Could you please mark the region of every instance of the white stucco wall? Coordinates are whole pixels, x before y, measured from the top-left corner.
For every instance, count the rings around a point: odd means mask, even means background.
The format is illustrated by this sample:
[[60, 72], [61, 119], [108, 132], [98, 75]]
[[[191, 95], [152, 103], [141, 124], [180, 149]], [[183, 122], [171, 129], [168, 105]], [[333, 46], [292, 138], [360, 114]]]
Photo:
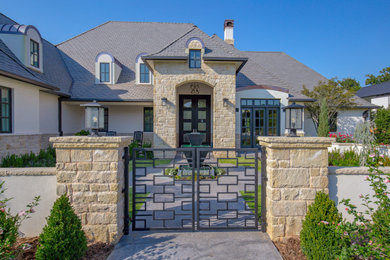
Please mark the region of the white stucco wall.
[[57, 134], [58, 132], [58, 96], [56, 95], [49, 94], [41, 91], [39, 94], [39, 107], [40, 127], [40, 131], [41, 133], [50, 134]]
[[390, 96], [382, 96], [384, 97], [379, 97], [373, 98], [371, 99], [371, 103], [376, 105], [381, 106], [385, 108], [388, 108], [390, 103]]
[[[51, 209], [56, 198], [56, 172], [55, 168], [22, 168], [14, 169], [0, 168], [0, 181], [5, 181], [3, 188], [6, 188], [5, 193], [1, 194], [0, 198], [13, 198], [5, 205], [11, 209], [11, 214], [16, 214], [23, 210], [27, 210], [26, 205], [32, 202], [35, 196], [40, 196], [41, 199], [38, 206], [35, 209], [36, 212], [32, 214], [30, 219], [26, 219], [22, 224], [20, 228], [21, 235], [28, 237], [37, 236], [41, 233], [42, 229], [46, 224], [46, 217], [48, 217]], [[12, 175], [10, 176], [4, 176], [5, 171], [9, 171], [6, 175]], [[19, 174], [24, 170], [25, 174]]]
[[80, 107], [80, 104], [76, 104], [71, 102], [63, 102], [62, 105], [62, 130], [64, 134], [73, 134], [85, 128], [85, 109], [82, 107]]
[[[346, 207], [340, 203], [342, 199], [351, 199], [351, 203], [357, 206], [357, 211], [364, 211], [366, 208], [362, 205], [362, 201], [359, 197], [360, 194], [365, 195], [370, 194], [372, 197], [373, 193], [372, 188], [369, 186], [370, 182], [365, 180], [365, 178], [369, 173], [366, 167], [329, 167], [329, 173], [328, 177], [329, 185], [329, 195], [332, 200], [336, 203], [338, 209], [343, 215], [347, 220], [351, 221], [353, 218], [347, 213], [345, 209]], [[386, 173], [390, 173], [390, 167], [385, 167], [387, 168]], [[388, 184], [388, 191], [390, 188], [390, 184]]]
[[337, 132], [339, 132], [343, 134], [348, 134], [353, 135], [357, 124], [361, 122], [364, 122], [363, 113], [367, 109], [351, 109], [347, 110], [342, 110], [338, 112], [337, 119]]
[[[288, 105], [288, 93], [283, 92], [274, 90], [262, 89], [249, 89], [251, 90], [247, 90], [237, 91], [236, 96], [236, 108], [240, 109], [240, 104], [241, 104], [240, 100], [244, 98], [263, 99], [280, 99], [281, 104], [280, 117], [280, 134], [283, 135], [285, 130], [285, 114], [282, 109], [283, 107]], [[241, 110], [239, 110], [240, 112], [236, 112], [236, 134], [240, 134], [241, 132], [241, 126], [240, 124], [241, 120]]]
[[309, 112], [306, 108], [304, 111], [304, 128], [305, 136], [317, 136], [317, 132], [315, 128], [315, 125], [313, 121]]

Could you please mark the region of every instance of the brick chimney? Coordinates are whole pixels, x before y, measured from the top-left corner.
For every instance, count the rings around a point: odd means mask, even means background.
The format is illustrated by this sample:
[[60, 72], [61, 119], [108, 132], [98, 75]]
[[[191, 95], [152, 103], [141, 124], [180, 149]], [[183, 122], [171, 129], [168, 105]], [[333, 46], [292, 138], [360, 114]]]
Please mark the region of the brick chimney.
[[230, 19], [226, 19], [224, 22], [224, 40], [225, 42], [234, 46], [233, 27], [234, 29], [234, 20]]

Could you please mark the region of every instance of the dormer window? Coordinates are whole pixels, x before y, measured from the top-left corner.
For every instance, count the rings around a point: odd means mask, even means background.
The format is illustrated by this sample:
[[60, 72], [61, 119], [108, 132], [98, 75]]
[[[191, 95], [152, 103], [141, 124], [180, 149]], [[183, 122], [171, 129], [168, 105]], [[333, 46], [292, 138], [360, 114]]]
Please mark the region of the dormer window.
[[39, 43], [33, 40], [30, 40], [30, 64], [35, 67], [38, 68], [39, 68]]
[[100, 82], [110, 82], [110, 68], [109, 63], [100, 63]]
[[189, 68], [201, 68], [201, 50], [190, 50], [189, 53]]
[[97, 56], [95, 60], [95, 83], [98, 84], [115, 84], [118, 82], [122, 69], [121, 65], [118, 60], [116, 60], [110, 53], [104, 52], [100, 52]]
[[142, 59], [142, 56], [147, 55], [147, 53], [140, 53], [136, 58], [136, 80], [137, 84], [151, 84], [152, 82], [152, 74], [148, 67], [144, 62]]
[[139, 82], [142, 83], [149, 84], [150, 82], [150, 72], [147, 66], [143, 63], [141, 63], [140, 66], [140, 78]]

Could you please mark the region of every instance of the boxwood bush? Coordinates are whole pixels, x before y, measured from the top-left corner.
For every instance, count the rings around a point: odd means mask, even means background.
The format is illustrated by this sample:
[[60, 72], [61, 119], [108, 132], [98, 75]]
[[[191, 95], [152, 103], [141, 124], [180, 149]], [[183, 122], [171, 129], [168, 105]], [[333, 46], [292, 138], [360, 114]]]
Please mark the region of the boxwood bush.
[[85, 235], [82, 229], [81, 222], [70, 205], [68, 197], [63, 195], [58, 198], [54, 204], [50, 215], [47, 220], [47, 224], [44, 228], [39, 238], [39, 245], [35, 254], [36, 259], [79, 259], [86, 253], [87, 247], [87, 243]]
[[42, 150], [37, 154], [31, 153], [33, 152], [20, 155], [14, 155], [16, 154], [6, 156], [1, 160], [0, 167], [6, 168], [33, 167], [55, 167], [56, 163], [56, 156], [55, 149], [49, 146], [46, 150]]
[[330, 199], [328, 195], [322, 192], [317, 192], [314, 203], [310, 205], [307, 213], [302, 223], [302, 229], [300, 233], [301, 247], [303, 252], [308, 259], [322, 259], [337, 259], [335, 258], [341, 251], [343, 242], [335, 231], [335, 229], [342, 219], [341, 215], [335, 206], [334, 202]]

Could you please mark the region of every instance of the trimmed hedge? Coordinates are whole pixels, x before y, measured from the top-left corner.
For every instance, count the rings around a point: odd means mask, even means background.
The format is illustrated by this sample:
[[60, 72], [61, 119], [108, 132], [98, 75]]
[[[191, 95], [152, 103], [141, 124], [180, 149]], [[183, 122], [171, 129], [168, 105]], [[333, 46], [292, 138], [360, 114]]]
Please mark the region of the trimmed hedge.
[[20, 155], [14, 155], [16, 154], [6, 156], [1, 160], [0, 167], [5, 168], [10, 168], [33, 167], [55, 167], [56, 163], [56, 153], [54, 148], [49, 147], [45, 150], [41, 150], [38, 154], [31, 153], [33, 152]]

